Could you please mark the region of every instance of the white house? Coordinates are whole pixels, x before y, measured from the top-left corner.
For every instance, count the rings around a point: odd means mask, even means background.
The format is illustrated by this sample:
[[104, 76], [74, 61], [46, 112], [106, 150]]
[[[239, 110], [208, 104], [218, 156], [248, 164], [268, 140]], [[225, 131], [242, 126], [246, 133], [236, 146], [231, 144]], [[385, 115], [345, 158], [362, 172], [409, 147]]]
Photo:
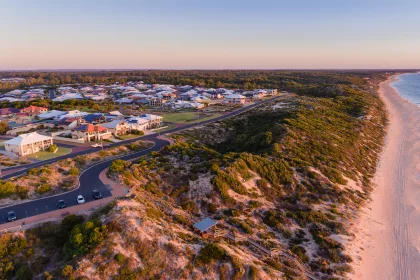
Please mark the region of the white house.
[[110, 130], [100, 125], [87, 124], [83, 124], [73, 129], [71, 134], [73, 139], [82, 139], [86, 142], [95, 141], [101, 141], [102, 139], [106, 139], [111, 138], [112, 134]]
[[69, 93], [66, 93], [61, 96], [57, 97], [51, 100], [54, 102], [61, 102], [70, 99], [84, 99], [84, 96], [81, 94], [77, 92], [73, 92]]
[[41, 151], [46, 149], [53, 145], [53, 138], [48, 136], [41, 135], [36, 132], [31, 133], [22, 134], [14, 138], [4, 142], [5, 148], [6, 151], [14, 153], [21, 156], [27, 155]]
[[67, 113], [66, 111], [52, 110], [51, 111], [37, 115], [38, 118], [43, 119], [48, 119], [57, 118], [58, 116], [65, 115]]
[[145, 119], [149, 121], [149, 128], [151, 129], [160, 127], [162, 123], [163, 117], [157, 115], [149, 114], [143, 114], [139, 116], [140, 118]]
[[61, 114], [54, 118], [59, 120], [61, 120], [60, 119], [72, 117], [82, 117], [88, 115], [89, 115], [89, 113], [77, 110], [70, 110], [72, 111], [63, 112], [66, 114]]
[[244, 104], [246, 99], [246, 97], [242, 95], [238, 94], [232, 94], [225, 96], [224, 102], [230, 104]]
[[106, 123], [101, 124], [101, 126], [106, 128], [110, 130], [112, 134], [116, 136], [125, 135], [131, 132], [131, 127], [126, 121], [122, 120], [113, 120], [113, 121]]
[[123, 98], [116, 100], [115, 101], [115, 102], [120, 103], [124, 103], [129, 104], [133, 102], [133, 100], [129, 98], [123, 97], [125, 98]]
[[146, 119], [137, 117], [132, 117], [128, 119], [127, 118], [127, 122], [130, 126], [131, 130], [136, 130], [143, 131], [149, 129], [150, 125], [150, 121]]

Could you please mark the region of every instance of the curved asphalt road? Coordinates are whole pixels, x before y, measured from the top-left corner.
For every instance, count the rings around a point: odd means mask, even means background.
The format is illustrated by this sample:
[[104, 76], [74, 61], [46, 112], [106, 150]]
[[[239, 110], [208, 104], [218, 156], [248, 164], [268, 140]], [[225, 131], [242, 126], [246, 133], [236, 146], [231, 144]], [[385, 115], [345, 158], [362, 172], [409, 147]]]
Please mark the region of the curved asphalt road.
[[[103, 197], [110, 197], [111, 193], [108, 187], [103, 184], [99, 177], [100, 172], [107, 168], [115, 158], [97, 163], [89, 167], [81, 173], [79, 180], [80, 180], [80, 187], [68, 192], [33, 200], [23, 203], [0, 208], [0, 224], [7, 223], [7, 213], [13, 210], [16, 214], [18, 219], [22, 219], [52, 211], [57, 210], [57, 202], [60, 200], [65, 200], [68, 208], [77, 204], [76, 199], [77, 195], [83, 195], [87, 203], [93, 200], [92, 195], [92, 191], [96, 189], [102, 192]], [[253, 104], [210, 120], [195, 123], [172, 129], [156, 134], [149, 135], [139, 138], [127, 140], [111, 144], [103, 149], [130, 143], [140, 140], [154, 141], [154, 146], [145, 150], [133, 153], [120, 157], [120, 159], [127, 160], [134, 159], [147, 154], [153, 151], [158, 151], [165, 146], [170, 144], [165, 140], [157, 139], [158, 135], [162, 135], [172, 133], [202, 125], [222, 120], [242, 113], [250, 109], [279, 98], [279, 96]], [[3, 169], [3, 171], [10, 170], [19, 170], [2, 177], [5, 179], [20, 175], [27, 172], [29, 169], [42, 166], [46, 164], [52, 163], [62, 159], [70, 158], [98, 151], [97, 147], [86, 150], [69, 154], [52, 159], [16, 167]]]

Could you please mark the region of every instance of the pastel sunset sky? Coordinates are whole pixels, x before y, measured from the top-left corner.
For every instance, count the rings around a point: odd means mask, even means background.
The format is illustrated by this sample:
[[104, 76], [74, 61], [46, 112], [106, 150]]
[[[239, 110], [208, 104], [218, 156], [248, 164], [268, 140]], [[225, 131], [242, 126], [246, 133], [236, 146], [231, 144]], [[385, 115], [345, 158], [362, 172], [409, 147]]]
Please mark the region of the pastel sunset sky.
[[211, 0], [114, 0], [0, 0], [0, 70], [31, 69], [234, 69], [269, 69], [414, 68], [420, 68], [420, 0], [316, 0]]

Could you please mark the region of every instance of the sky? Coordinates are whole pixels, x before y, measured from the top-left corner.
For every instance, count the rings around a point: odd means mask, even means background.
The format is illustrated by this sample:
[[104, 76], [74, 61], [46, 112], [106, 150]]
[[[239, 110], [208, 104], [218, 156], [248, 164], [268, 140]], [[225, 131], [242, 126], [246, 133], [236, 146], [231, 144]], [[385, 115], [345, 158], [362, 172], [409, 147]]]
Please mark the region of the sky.
[[0, 70], [79, 69], [361, 69], [420, 68], [420, 0], [217, 0], [0, 0]]

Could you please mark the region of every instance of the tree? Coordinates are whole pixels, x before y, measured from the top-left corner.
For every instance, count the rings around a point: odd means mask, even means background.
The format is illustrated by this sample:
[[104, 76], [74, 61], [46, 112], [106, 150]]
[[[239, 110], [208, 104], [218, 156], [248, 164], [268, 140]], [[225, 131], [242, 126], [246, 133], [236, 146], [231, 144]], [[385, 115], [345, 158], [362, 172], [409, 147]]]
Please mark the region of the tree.
[[69, 174], [75, 176], [79, 175], [80, 172], [78, 168], [74, 167], [72, 167], [71, 169], [70, 167]]
[[98, 104], [94, 104], [92, 107], [92, 110], [97, 111], [101, 110], [100, 109], [100, 106]]
[[114, 108], [114, 104], [110, 103], [109, 102], [106, 106], [106, 110], [108, 111], [112, 111]]
[[70, 265], [66, 265], [62, 270], [62, 275], [66, 277], [70, 277], [72, 275], [73, 271], [73, 267]]
[[55, 144], [51, 145], [48, 149], [48, 151], [53, 153], [54, 152], [58, 149], [57, 145]]
[[46, 280], [52, 280], [53, 278], [53, 276], [47, 271], [46, 270], [43, 274], [43, 279]]
[[0, 121], [0, 134], [2, 135], [6, 134], [6, 132], [10, 129], [8, 124], [4, 121]]

